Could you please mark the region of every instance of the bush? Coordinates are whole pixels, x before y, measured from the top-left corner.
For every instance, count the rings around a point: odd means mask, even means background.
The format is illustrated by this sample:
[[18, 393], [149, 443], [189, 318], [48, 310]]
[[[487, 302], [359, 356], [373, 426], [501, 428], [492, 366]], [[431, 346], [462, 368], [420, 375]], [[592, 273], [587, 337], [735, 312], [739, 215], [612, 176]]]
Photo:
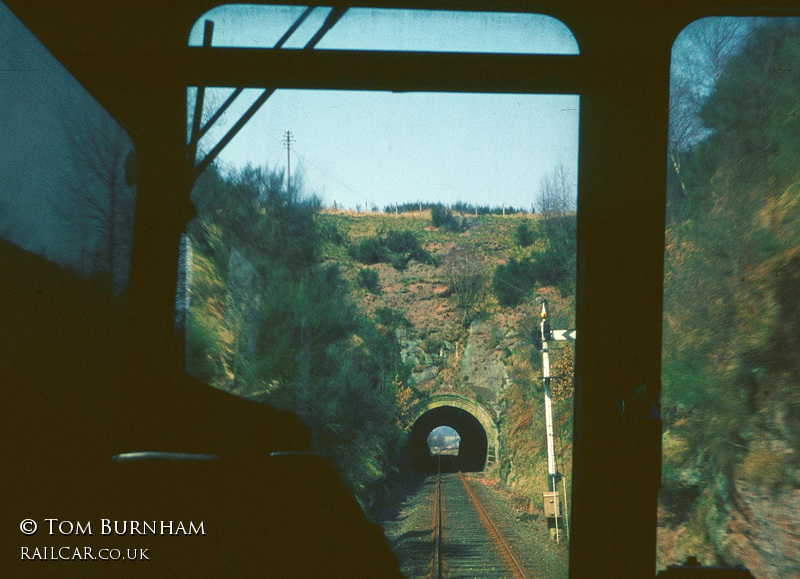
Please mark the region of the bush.
[[537, 234], [533, 231], [532, 231], [527, 221], [523, 221], [516, 227], [516, 242], [522, 247], [527, 247], [533, 244], [536, 240]]
[[388, 262], [389, 258], [389, 253], [387, 249], [384, 245], [382, 239], [378, 237], [370, 237], [362, 240], [359, 244], [348, 248], [348, 254], [355, 260], [361, 263], [368, 265], [384, 262]]
[[363, 268], [358, 273], [357, 279], [359, 286], [377, 295], [381, 291], [378, 272], [369, 268]]
[[386, 241], [386, 246], [391, 253], [407, 256], [406, 264], [410, 258], [423, 263], [433, 263], [431, 254], [422, 247], [414, 234], [410, 231], [391, 231], [387, 234]]
[[575, 260], [574, 251], [570, 256], [568, 249], [547, 247], [548, 249], [538, 254], [535, 262], [530, 264], [529, 272], [534, 281], [543, 286], [556, 286], [564, 282], [574, 278]]
[[401, 313], [389, 307], [384, 306], [375, 310], [375, 316], [379, 324], [392, 328], [399, 328], [397, 327], [411, 328], [412, 326], [411, 322]]
[[386, 237], [386, 246], [392, 253], [408, 253], [410, 254], [422, 251], [422, 249], [416, 237], [411, 231], [406, 230], [404, 231], [389, 231]]
[[321, 240], [332, 243], [336, 245], [345, 245], [348, 241], [347, 236], [340, 231], [336, 224], [329, 221], [318, 221], [317, 227]]
[[448, 231], [459, 232], [463, 230], [462, 225], [466, 223], [465, 219], [462, 224], [459, 221], [450, 210], [441, 205], [434, 205], [431, 209], [432, 224], [438, 228], [442, 228]]
[[535, 266], [530, 260], [525, 258], [520, 260], [512, 259], [496, 268], [492, 283], [495, 294], [500, 304], [506, 306], [515, 306], [534, 288], [533, 270]]
[[410, 260], [410, 256], [402, 254], [391, 254], [389, 261], [393, 268], [399, 271], [404, 271], [407, 267]]
[[568, 214], [566, 215], [552, 216], [543, 220], [544, 222], [544, 228], [550, 245], [574, 245], [575, 243], [577, 228], [577, 219], [575, 214]]
[[404, 271], [411, 259], [424, 263], [434, 264], [435, 260], [431, 254], [422, 247], [414, 234], [410, 231], [391, 231], [384, 237], [377, 236], [364, 239], [356, 246], [351, 246], [348, 250], [348, 254], [355, 260], [366, 265], [371, 265], [377, 263], [389, 263], [396, 269]]
[[493, 287], [496, 297], [502, 306], [515, 306], [536, 286], [556, 286], [562, 296], [572, 295], [575, 289], [576, 261], [574, 236], [568, 235], [570, 230], [566, 229], [550, 238], [547, 248], [543, 251], [534, 253], [534, 259], [511, 260], [505, 264], [497, 267], [493, 279]]

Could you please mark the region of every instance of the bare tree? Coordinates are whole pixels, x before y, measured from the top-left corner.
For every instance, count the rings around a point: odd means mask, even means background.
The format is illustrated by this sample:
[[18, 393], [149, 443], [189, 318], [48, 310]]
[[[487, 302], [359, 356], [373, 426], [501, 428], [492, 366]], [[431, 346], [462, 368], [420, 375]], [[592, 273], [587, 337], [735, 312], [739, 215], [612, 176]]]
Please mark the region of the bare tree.
[[80, 273], [87, 276], [108, 276], [116, 293], [122, 292], [127, 285], [130, 262], [136, 194], [136, 158], [132, 142], [120, 125], [79, 88], [66, 99], [62, 99], [61, 118], [71, 154], [71, 162], [66, 163], [63, 169], [64, 190], [52, 194], [50, 200], [55, 212], [69, 224], [69, 241], [78, 244], [80, 253], [78, 268]]
[[552, 171], [544, 176], [540, 183], [537, 205], [538, 212], [543, 217], [546, 234], [550, 237], [561, 232], [564, 226], [564, 218], [567, 214], [576, 211], [576, 184], [563, 164], [559, 161]]
[[464, 327], [468, 327], [471, 323], [481, 312], [487, 292], [489, 276], [486, 264], [472, 251], [464, 247], [455, 247], [447, 256], [445, 260], [445, 276], [448, 282], [450, 295], [454, 296], [461, 314], [461, 320]]
[[669, 164], [673, 177], [670, 198], [684, 197], [688, 194], [681, 164], [682, 155], [708, 134], [699, 116], [703, 104], [713, 91], [716, 82], [731, 59], [742, 45], [753, 25], [752, 20], [738, 18], [709, 18], [700, 20], [687, 27], [675, 43], [671, 68], [669, 114]]
[[574, 182], [563, 163], [559, 162], [550, 173], [546, 174], [540, 182], [539, 193], [536, 204], [539, 212], [545, 219], [561, 216], [576, 209], [576, 195]]
[[709, 93], [732, 57], [738, 50], [751, 27], [751, 23], [746, 19], [738, 17], [714, 18], [701, 20], [686, 29], [687, 41], [692, 44], [691, 58], [697, 72], [703, 77], [699, 79], [704, 88], [704, 92]]

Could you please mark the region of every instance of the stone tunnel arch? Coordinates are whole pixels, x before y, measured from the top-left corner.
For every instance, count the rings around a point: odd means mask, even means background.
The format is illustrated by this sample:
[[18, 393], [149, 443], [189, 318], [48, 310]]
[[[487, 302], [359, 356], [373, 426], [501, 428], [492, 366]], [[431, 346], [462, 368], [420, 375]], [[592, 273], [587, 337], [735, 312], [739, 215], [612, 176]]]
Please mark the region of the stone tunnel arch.
[[412, 426], [409, 438], [409, 452], [414, 469], [421, 471], [429, 471], [435, 468], [435, 459], [430, 456], [427, 438], [430, 432], [438, 426], [449, 426], [458, 432], [461, 437], [459, 456], [455, 459], [460, 469], [466, 471], [481, 471], [495, 462], [499, 454], [498, 430], [493, 418], [487, 409], [470, 398], [453, 394], [443, 394], [430, 397], [417, 414]]

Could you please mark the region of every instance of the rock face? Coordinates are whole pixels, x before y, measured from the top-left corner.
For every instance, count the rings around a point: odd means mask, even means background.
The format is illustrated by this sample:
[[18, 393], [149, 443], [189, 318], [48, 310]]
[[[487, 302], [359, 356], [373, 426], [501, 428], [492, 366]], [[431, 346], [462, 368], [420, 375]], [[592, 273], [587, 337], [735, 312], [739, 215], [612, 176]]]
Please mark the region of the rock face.
[[508, 384], [508, 375], [503, 360], [505, 356], [504, 340], [494, 318], [485, 321], [475, 322], [471, 325], [460, 362], [459, 375], [464, 388], [472, 391], [478, 399], [492, 406], [497, 404], [500, 392]]
[[[423, 246], [435, 258], [426, 264], [412, 259], [405, 268], [397, 269], [386, 263], [366, 265], [354, 261], [343, 251], [331, 251], [329, 259], [338, 263], [346, 277], [353, 280], [354, 296], [363, 312], [377, 319], [390, 318], [394, 321], [389, 324], [399, 339], [402, 360], [412, 371], [407, 385], [422, 394], [453, 393], [468, 397], [498, 416], [502, 413], [501, 394], [509, 387], [512, 362], [510, 356], [520, 344], [526, 342], [527, 325], [533, 316], [533, 297], [529, 296], [517, 307], [500, 307], [492, 291], [492, 276], [498, 265], [519, 256], [520, 248], [514, 239], [518, 220], [497, 218], [478, 219], [465, 231], [454, 233], [429, 227], [429, 218], [381, 216], [353, 218], [330, 216], [347, 234], [350, 244], [356, 244], [365, 237], [385, 235], [385, 231], [402, 230], [413, 231]], [[380, 291], [359, 290], [358, 273], [367, 267], [378, 274]], [[571, 297], [561, 298], [550, 288], [545, 291], [555, 311], [571, 312]], [[467, 304], [458, 288], [467, 287], [473, 299]], [[482, 291], [475, 291], [475, 282], [463, 283], [464, 277], [478, 281]]]
[[726, 550], [732, 560], [744, 562], [756, 577], [800, 577], [800, 489], [796, 489], [775, 493], [742, 480], [735, 480], [733, 487], [733, 494], [736, 499], [726, 529]]
[[[424, 393], [456, 392], [471, 398], [497, 414], [499, 410], [500, 395], [509, 383], [508, 371], [504, 362], [518, 342], [517, 331], [507, 328], [507, 316], [498, 312], [473, 322], [468, 328], [440, 326], [424, 339], [408, 337], [401, 341], [401, 359], [413, 367], [411, 378], [414, 387]], [[407, 333], [411, 334], [418, 328], [408, 328]]]
[[[504, 362], [519, 340], [518, 325], [523, 307], [510, 311], [499, 308], [491, 295], [491, 273], [498, 263], [508, 258], [505, 251], [487, 251], [480, 239], [481, 227], [509, 228], [504, 235], [512, 239], [513, 225], [494, 220], [458, 235], [426, 230], [420, 237], [427, 236], [426, 248], [437, 258], [439, 265], [419, 263], [412, 260], [406, 269], [398, 270], [387, 264], [365, 266], [378, 272], [381, 290], [377, 293], [365, 291], [355, 293], [359, 306], [368, 314], [380, 319], [381, 311], [389, 310], [403, 321], [395, 325], [401, 348], [401, 360], [411, 368], [410, 386], [423, 394], [454, 392], [468, 397], [485, 406], [496, 414], [501, 393], [509, 382], [508, 371]], [[464, 311], [448, 280], [452, 267], [447, 265], [449, 254], [465, 251], [483, 265], [485, 294], [465, 325]], [[343, 266], [354, 278], [363, 265], [346, 261]], [[495, 245], [505, 240], [492, 232], [488, 237]]]
[[[800, 470], [783, 462], [784, 457], [792, 455], [791, 450], [784, 440], [765, 435], [753, 444], [749, 456], [736, 466], [732, 479], [720, 473], [710, 481], [688, 472], [680, 480], [695, 491], [682, 505], [663, 496], [659, 510], [658, 547], [659, 568], [685, 561], [688, 556], [696, 556], [705, 564], [716, 564], [721, 561], [731, 565], [744, 565], [756, 578], [800, 577], [800, 489], [796, 483], [800, 478]], [[665, 450], [673, 443], [668, 431], [665, 435]]]
[[471, 324], [468, 330], [457, 328], [452, 335], [439, 336], [448, 332], [441, 328], [431, 340], [404, 339], [401, 343], [401, 359], [412, 366], [413, 387], [430, 394], [456, 391], [496, 410], [499, 395], [508, 382], [508, 375], [503, 360], [507, 355], [510, 341], [504, 337], [496, 319], [491, 317]]

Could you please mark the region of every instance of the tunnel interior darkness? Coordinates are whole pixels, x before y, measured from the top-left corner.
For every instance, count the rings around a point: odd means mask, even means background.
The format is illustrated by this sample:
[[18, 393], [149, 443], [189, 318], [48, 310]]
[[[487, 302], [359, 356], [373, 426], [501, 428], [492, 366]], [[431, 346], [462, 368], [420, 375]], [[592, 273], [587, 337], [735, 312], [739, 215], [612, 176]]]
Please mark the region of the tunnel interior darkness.
[[430, 410], [422, 415], [413, 425], [409, 437], [409, 451], [412, 465], [417, 472], [436, 472], [437, 457], [431, 456], [427, 438], [434, 429], [441, 426], [447, 426], [457, 431], [461, 438], [458, 456], [453, 457], [458, 468], [465, 472], [481, 472], [486, 465], [488, 445], [486, 431], [478, 419], [468, 412], [459, 408], [448, 406], [443, 406]]

